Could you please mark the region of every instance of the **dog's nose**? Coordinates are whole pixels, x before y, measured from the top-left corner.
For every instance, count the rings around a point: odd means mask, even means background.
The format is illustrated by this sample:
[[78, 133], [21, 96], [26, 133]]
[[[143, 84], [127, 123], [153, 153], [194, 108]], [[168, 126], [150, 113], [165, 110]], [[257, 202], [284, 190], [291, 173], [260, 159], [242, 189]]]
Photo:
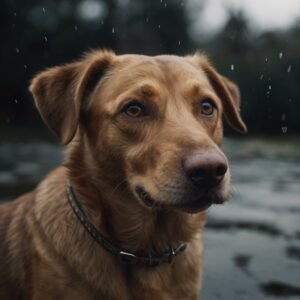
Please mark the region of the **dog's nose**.
[[183, 168], [188, 178], [198, 186], [201, 187], [211, 187], [215, 186], [221, 182], [228, 168], [227, 162], [225, 158], [222, 154], [215, 150], [212, 150], [204, 152], [196, 152], [185, 157], [183, 164]]

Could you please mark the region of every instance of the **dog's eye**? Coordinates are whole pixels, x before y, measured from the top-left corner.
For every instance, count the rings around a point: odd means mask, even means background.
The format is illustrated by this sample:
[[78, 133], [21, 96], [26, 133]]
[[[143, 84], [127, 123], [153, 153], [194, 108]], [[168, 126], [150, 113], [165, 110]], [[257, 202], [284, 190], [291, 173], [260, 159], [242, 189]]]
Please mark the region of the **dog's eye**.
[[215, 106], [212, 100], [210, 99], [204, 99], [201, 103], [201, 114], [207, 116], [212, 116], [215, 110]]
[[145, 110], [144, 106], [140, 103], [130, 103], [125, 107], [123, 111], [126, 115], [130, 117], [135, 118], [141, 117], [145, 115]]

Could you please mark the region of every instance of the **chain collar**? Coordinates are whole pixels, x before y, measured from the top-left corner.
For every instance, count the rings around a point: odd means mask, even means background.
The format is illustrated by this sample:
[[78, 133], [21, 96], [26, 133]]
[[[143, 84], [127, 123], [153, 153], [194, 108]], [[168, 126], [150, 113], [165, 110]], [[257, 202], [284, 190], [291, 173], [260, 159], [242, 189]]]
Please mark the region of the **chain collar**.
[[179, 244], [174, 247], [170, 247], [163, 252], [159, 253], [140, 254], [135, 251], [125, 251], [121, 249], [117, 246], [111, 243], [107, 238], [102, 235], [88, 219], [77, 199], [73, 188], [70, 180], [68, 180], [67, 187], [67, 197], [72, 208], [75, 214], [84, 228], [92, 237], [95, 241], [112, 254], [118, 257], [119, 261], [123, 264], [127, 264], [136, 265], [136, 264], [150, 266], [156, 266], [163, 263], [171, 263], [174, 257], [179, 253], [183, 252], [186, 248], [186, 244], [182, 243]]

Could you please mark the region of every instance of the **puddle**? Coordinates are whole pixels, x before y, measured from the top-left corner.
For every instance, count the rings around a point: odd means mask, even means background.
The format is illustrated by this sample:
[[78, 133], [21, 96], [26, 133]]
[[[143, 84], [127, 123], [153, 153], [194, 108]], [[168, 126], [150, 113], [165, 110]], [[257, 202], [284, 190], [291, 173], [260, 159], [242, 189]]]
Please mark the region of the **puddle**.
[[[298, 260], [299, 262], [300, 260], [300, 246], [288, 246], [286, 249], [286, 251], [287, 257]], [[300, 277], [299, 280], [300, 282]]]
[[261, 290], [267, 295], [270, 295], [278, 297], [284, 297], [284, 299], [289, 296], [300, 296], [300, 287], [298, 287], [286, 284], [286, 283], [279, 282], [273, 281], [275, 282], [271, 282], [265, 283], [260, 285]]
[[227, 231], [236, 230], [241, 230], [252, 231], [273, 236], [285, 235], [283, 233], [273, 225], [265, 223], [253, 223], [240, 221], [236, 221], [232, 220], [234, 221], [226, 221], [224, 222], [220, 221], [208, 222], [206, 227], [209, 228], [217, 230]]

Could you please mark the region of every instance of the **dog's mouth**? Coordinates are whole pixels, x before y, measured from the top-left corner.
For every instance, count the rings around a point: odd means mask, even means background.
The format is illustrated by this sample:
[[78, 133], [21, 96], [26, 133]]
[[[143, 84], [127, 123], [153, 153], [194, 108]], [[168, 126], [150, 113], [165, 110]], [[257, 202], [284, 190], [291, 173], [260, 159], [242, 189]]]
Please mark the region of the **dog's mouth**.
[[214, 197], [209, 196], [208, 193], [204, 193], [200, 196], [192, 198], [194, 199], [185, 200], [181, 202], [177, 202], [164, 205], [155, 199], [153, 199], [149, 193], [142, 187], [141, 186], [137, 186], [135, 190], [137, 195], [144, 204], [149, 208], [162, 209], [165, 207], [174, 208], [184, 212], [191, 213], [196, 213], [207, 210], [212, 204], [217, 203], [215, 204], [222, 203], [218, 200], [214, 199]]
[[147, 206], [153, 208], [160, 208], [161, 206], [158, 202], [153, 199], [148, 192], [146, 192], [144, 188], [140, 186], [137, 186], [136, 189], [135, 188], [137, 194], [143, 203]]
[[174, 207], [182, 211], [189, 213], [196, 213], [207, 210], [214, 202], [212, 199], [207, 198], [206, 197], [205, 202], [202, 197], [201, 199], [196, 199], [191, 201], [187, 201], [182, 203], [178, 203], [174, 205]]

